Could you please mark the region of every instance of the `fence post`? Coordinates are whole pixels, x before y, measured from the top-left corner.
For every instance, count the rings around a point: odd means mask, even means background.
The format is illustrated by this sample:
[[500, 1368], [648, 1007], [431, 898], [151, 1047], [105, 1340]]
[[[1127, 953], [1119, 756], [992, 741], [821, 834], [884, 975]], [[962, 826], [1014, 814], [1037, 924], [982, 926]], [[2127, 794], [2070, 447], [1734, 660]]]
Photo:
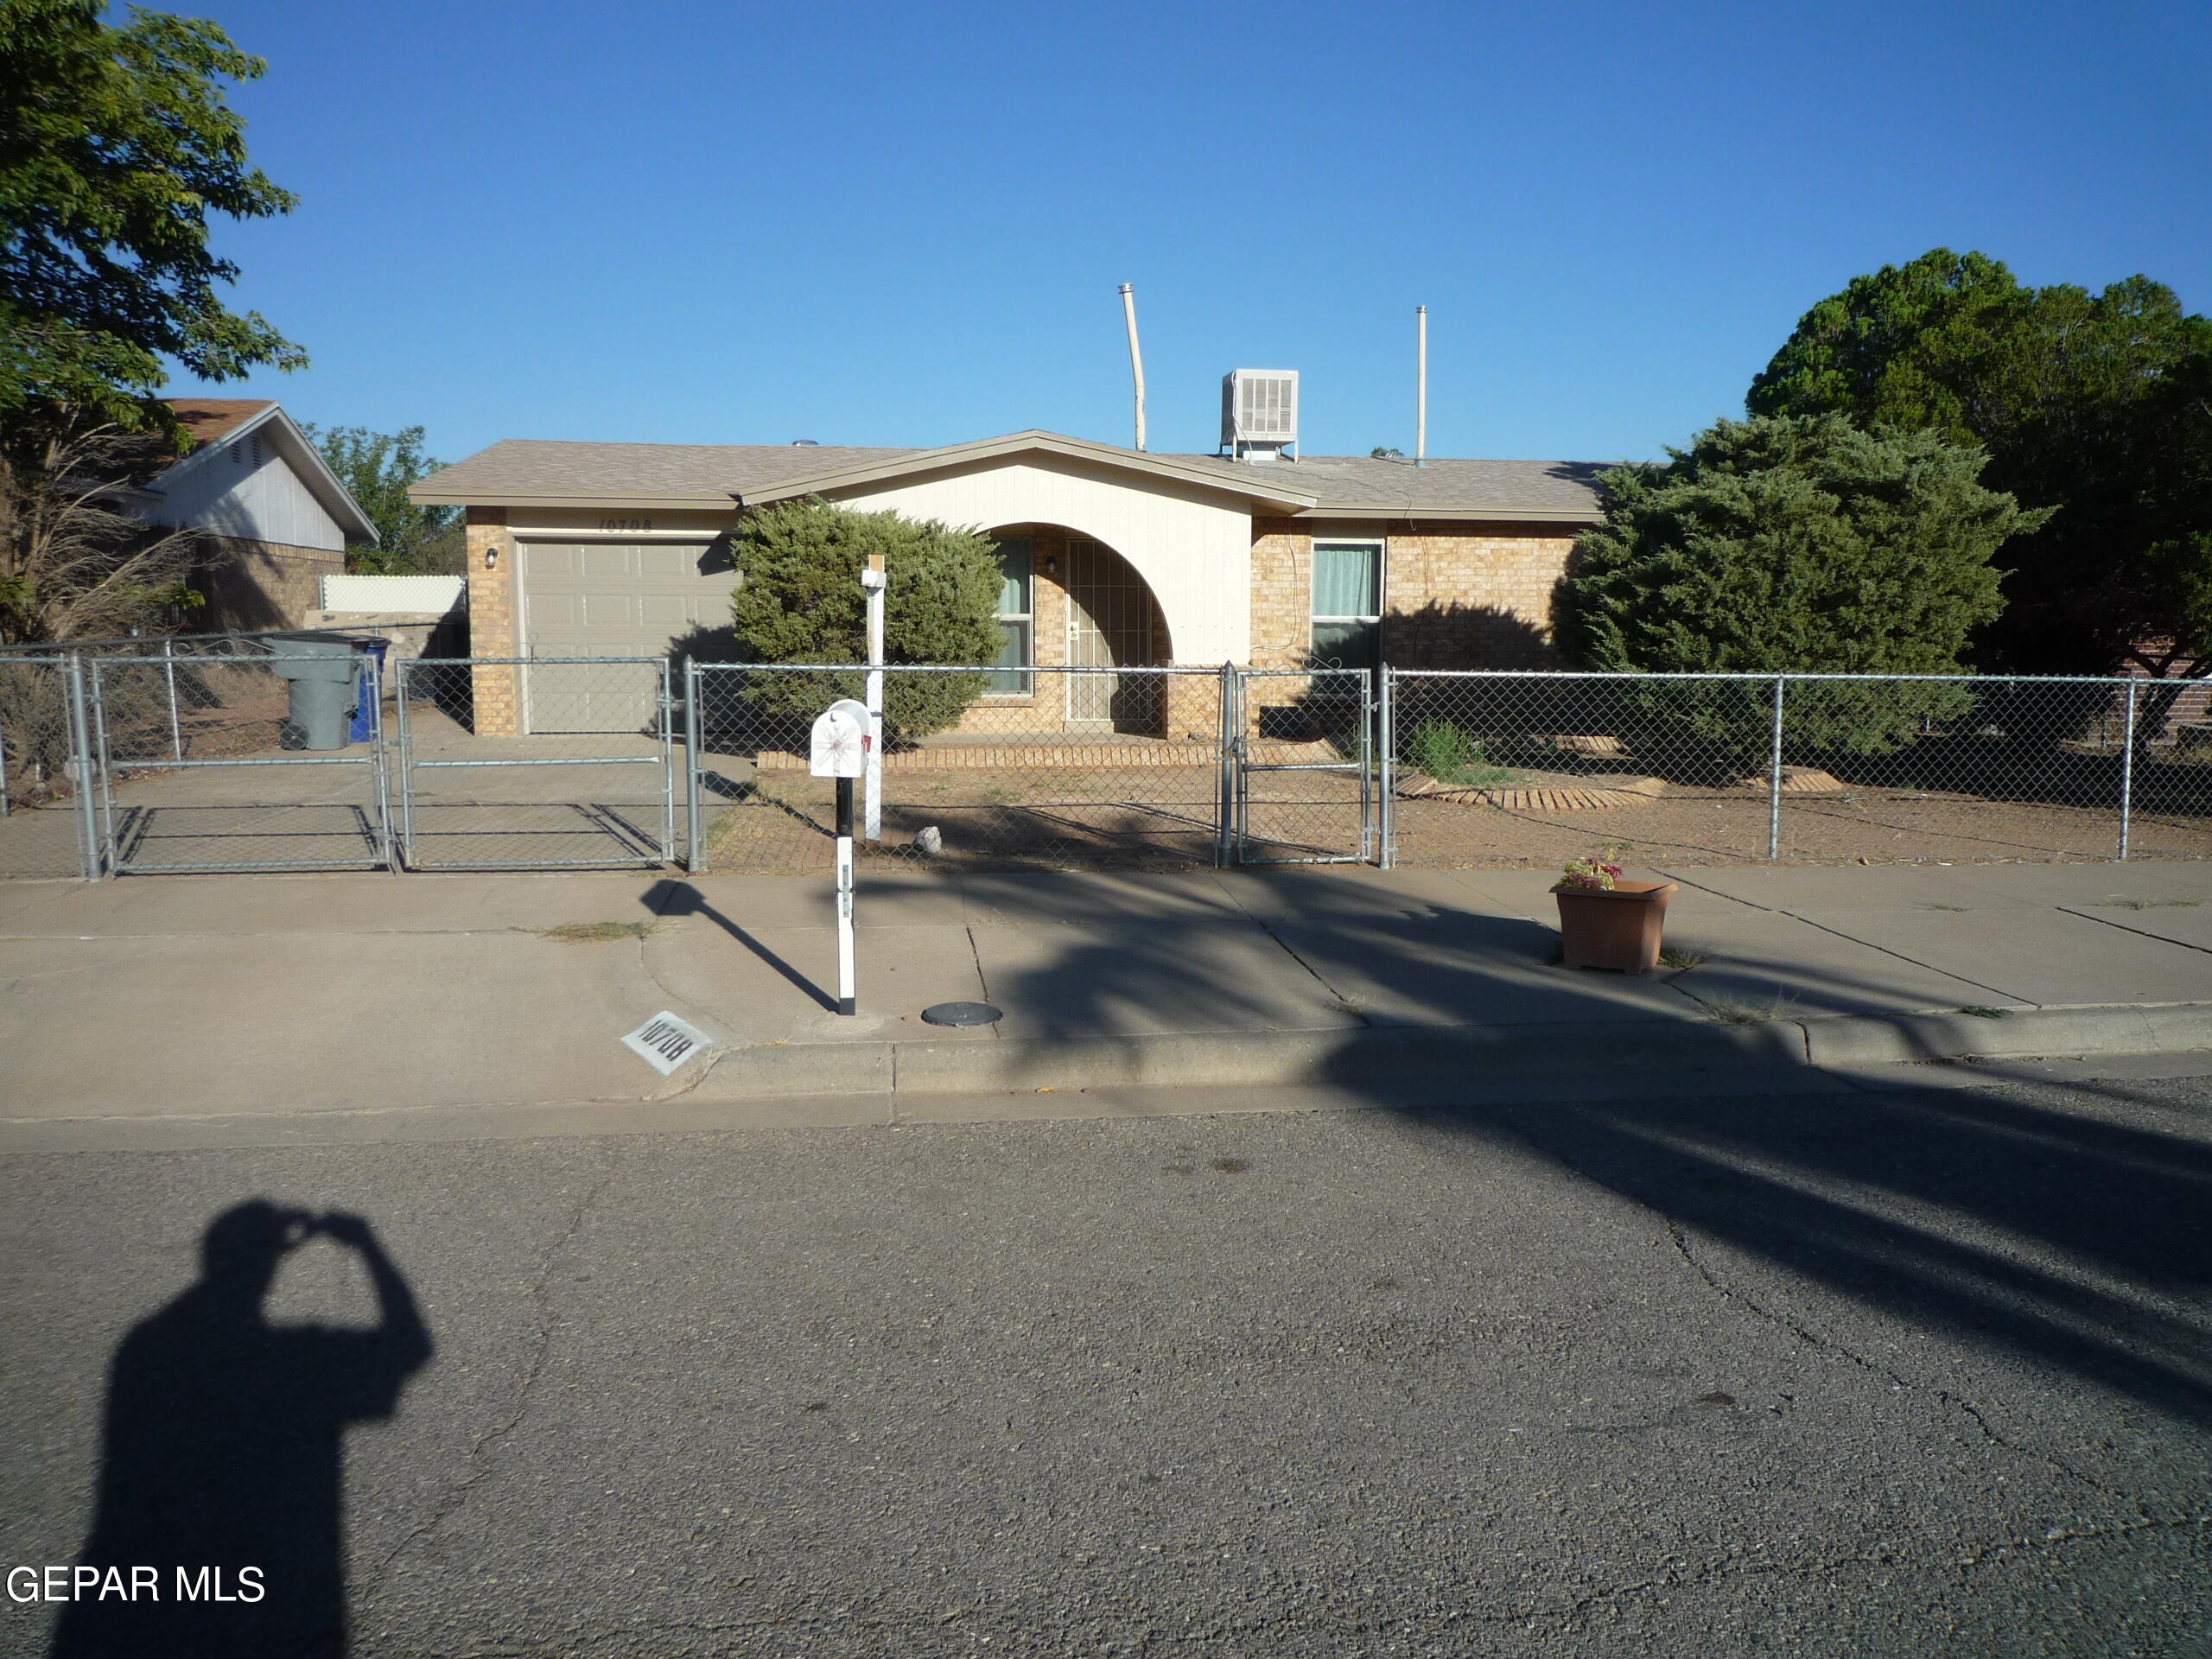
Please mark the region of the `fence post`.
[[701, 799], [699, 703], [702, 688], [699, 664], [696, 658], [685, 659], [686, 836], [686, 873], [700, 874], [707, 868], [700, 836], [700, 815]]
[[378, 846], [387, 874], [400, 874], [391, 828], [388, 760], [382, 713], [381, 678], [375, 658], [366, 652], [359, 653], [359, 664], [361, 689], [357, 695], [369, 715], [372, 785], [378, 834]]
[[184, 758], [181, 733], [181, 725], [173, 640], [164, 639], [164, 661], [172, 740], [173, 758], [181, 760]]
[[1220, 671], [1219, 706], [1219, 734], [1221, 746], [1217, 793], [1217, 868], [1229, 868], [1232, 861], [1231, 823], [1234, 801], [1236, 745], [1240, 738], [1236, 708], [1236, 683], [1234, 664], [1225, 661]]
[[400, 813], [397, 847], [396, 868], [403, 871], [410, 866], [413, 850], [412, 814], [411, 739], [408, 715], [410, 669], [421, 661], [402, 658], [394, 664], [395, 715], [397, 739], [397, 772], [399, 785]]
[[2118, 858], [2123, 861], [2129, 859], [2132, 826], [2132, 798], [2133, 769], [2136, 744], [2136, 721], [2139, 681], [2131, 676], [2126, 683], [2123, 734], [2123, 760], [2121, 775], [2120, 822]]
[[1385, 663], [1381, 668], [1381, 690], [1377, 724], [1379, 730], [1379, 868], [1387, 870], [1395, 868], [1395, 727], [1394, 669]]
[[1770, 861], [1778, 861], [1780, 822], [1780, 801], [1783, 777], [1783, 710], [1786, 677], [1777, 674], [1773, 687], [1770, 785], [1770, 841], [1768, 855]]
[[658, 721], [661, 741], [664, 804], [659, 854], [659, 863], [664, 869], [674, 864], [675, 806], [673, 675], [671, 663], [664, 657], [659, 661]]
[[76, 773], [79, 825], [83, 875], [86, 881], [98, 881], [103, 874], [101, 851], [94, 810], [92, 747], [83, 664], [81, 652], [72, 652], [68, 659], [69, 734]]

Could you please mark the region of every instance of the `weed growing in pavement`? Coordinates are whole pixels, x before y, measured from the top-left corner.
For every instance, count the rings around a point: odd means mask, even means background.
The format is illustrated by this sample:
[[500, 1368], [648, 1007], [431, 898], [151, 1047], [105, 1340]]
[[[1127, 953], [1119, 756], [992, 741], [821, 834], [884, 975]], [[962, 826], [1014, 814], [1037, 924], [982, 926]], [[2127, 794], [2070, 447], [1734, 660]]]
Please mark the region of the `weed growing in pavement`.
[[605, 922], [570, 923], [538, 930], [542, 937], [566, 943], [594, 943], [645, 938], [655, 931], [658, 924], [652, 921]]
[[1749, 1027], [1786, 1019], [1794, 1012], [1795, 997], [1777, 992], [1765, 1007], [1729, 997], [1717, 997], [1708, 1003], [1706, 1017], [1715, 1022], [1732, 1027]]
[[1959, 1014], [1983, 1019], [1998, 1020], [2011, 1017], [2012, 1010], [2003, 1008], [1983, 1007], [1964, 1007], [1955, 1011]]
[[1660, 951], [1658, 959], [1660, 965], [1672, 969], [1686, 971], [1701, 965], [1708, 959], [1705, 952], [1684, 947], [1665, 947]]

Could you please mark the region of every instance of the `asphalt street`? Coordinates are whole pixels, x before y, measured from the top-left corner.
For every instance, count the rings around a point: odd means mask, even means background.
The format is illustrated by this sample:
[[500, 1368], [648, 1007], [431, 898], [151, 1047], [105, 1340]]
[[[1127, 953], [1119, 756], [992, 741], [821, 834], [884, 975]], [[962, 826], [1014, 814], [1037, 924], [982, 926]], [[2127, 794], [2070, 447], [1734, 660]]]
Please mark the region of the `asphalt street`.
[[[194, 1284], [208, 1224], [250, 1198], [363, 1217], [411, 1297], [435, 1352], [393, 1358], [379, 1398], [348, 1398], [339, 1514], [302, 1522], [340, 1552], [349, 1652], [360, 1656], [976, 1655], [2207, 1655], [2212, 1635], [2212, 1078], [1662, 1100], [236, 1149], [27, 1152], [0, 1160], [0, 1423], [5, 1566], [73, 1561], [94, 1516], [110, 1365], [118, 1378], [109, 1458], [160, 1390], [116, 1358], [126, 1333]], [[363, 1249], [340, 1225], [283, 1259], [265, 1318], [304, 1344], [380, 1317]], [[192, 1459], [226, 1409], [284, 1417], [327, 1377], [302, 1367], [202, 1392], [196, 1424], [137, 1423], [132, 1458]], [[313, 1508], [316, 1487], [279, 1464], [305, 1432], [222, 1465], [230, 1499]], [[51, 1608], [0, 1604], [0, 1650], [45, 1653]], [[162, 1324], [161, 1367], [215, 1370], [181, 1315]]]

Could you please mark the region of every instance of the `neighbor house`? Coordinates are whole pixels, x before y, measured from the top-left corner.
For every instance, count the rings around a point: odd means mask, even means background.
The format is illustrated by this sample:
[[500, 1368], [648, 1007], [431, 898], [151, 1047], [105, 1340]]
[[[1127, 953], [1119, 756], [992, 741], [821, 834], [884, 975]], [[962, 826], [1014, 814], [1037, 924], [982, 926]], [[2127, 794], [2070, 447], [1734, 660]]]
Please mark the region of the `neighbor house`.
[[[1078, 726], [1110, 717], [1081, 677], [1023, 676], [1022, 669], [1071, 664], [1303, 667], [1317, 660], [1364, 665], [1530, 667], [1551, 664], [1550, 602], [1579, 530], [1600, 518], [1589, 463], [1294, 455], [1289, 442], [1259, 444], [1231, 431], [1220, 454], [1160, 454], [1035, 430], [936, 448], [504, 441], [429, 477], [410, 492], [416, 503], [466, 508], [472, 649], [480, 657], [658, 655], [727, 626], [734, 576], [725, 537], [744, 510], [804, 496], [982, 530], [1001, 547], [1007, 645], [993, 701], [1043, 704], [1041, 720]], [[518, 731], [526, 721], [512, 668], [478, 669], [474, 717], [482, 732]]]
[[205, 551], [194, 582], [208, 601], [195, 626], [210, 632], [300, 627], [320, 605], [320, 577], [342, 572], [346, 545], [377, 542], [376, 528], [304, 434], [276, 402], [267, 399], [175, 398], [170, 404], [193, 445], [152, 479], [127, 503], [134, 515], [152, 524], [199, 531]]

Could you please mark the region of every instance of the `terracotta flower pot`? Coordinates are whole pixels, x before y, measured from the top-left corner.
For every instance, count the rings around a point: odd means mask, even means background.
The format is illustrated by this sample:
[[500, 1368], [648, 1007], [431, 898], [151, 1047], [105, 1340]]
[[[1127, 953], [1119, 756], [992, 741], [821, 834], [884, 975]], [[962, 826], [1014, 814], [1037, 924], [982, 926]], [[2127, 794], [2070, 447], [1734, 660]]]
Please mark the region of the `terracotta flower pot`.
[[1621, 879], [1611, 890], [1562, 886], [1553, 889], [1558, 902], [1565, 964], [1570, 967], [1605, 969], [1631, 974], [1645, 974], [1656, 966], [1662, 944], [1663, 920], [1669, 896], [1677, 889], [1676, 883]]

